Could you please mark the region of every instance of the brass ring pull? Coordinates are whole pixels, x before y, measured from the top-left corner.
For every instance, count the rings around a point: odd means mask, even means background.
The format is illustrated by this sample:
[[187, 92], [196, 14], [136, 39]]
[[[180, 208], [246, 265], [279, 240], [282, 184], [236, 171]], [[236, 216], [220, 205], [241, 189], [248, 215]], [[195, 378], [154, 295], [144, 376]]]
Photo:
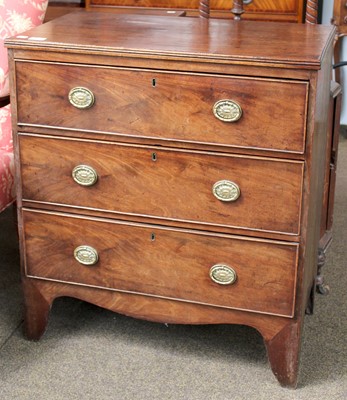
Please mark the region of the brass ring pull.
[[93, 247], [85, 245], [81, 245], [83, 246], [78, 246], [74, 251], [74, 256], [77, 261], [81, 264], [86, 266], [90, 266], [94, 265], [98, 262], [99, 258], [97, 252]]
[[72, 89], [71, 89], [68, 95], [69, 102], [75, 107], [79, 109], [86, 109], [92, 107], [94, 103], [95, 99], [94, 95], [92, 91], [86, 88], [82, 87], [76, 87]]
[[213, 186], [212, 191], [214, 195], [217, 199], [221, 201], [228, 202], [236, 201], [240, 196], [241, 192], [239, 186], [235, 183], [231, 181], [227, 180], [223, 180], [216, 182]]
[[210, 278], [216, 283], [222, 285], [229, 285], [234, 284], [237, 278], [237, 275], [234, 269], [229, 266], [225, 264], [217, 264], [213, 266], [212, 266], [210, 270]]
[[213, 112], [216, 118], [224, 122], [235, 122], [239, 120], [241, 118], [242, 114], [242, 109], [241, 107], [236, 101], [228, 99], [223, 99], [225, 100], [220, 100], [215, 103], [213, 107]]
[[98, 178], [97, 172], [92, 167], [85, 165], [78, 165], [73, 169], [72, 174], [74, 181], [80, 185], [85, 186], [91, 186], [95, 184], [97, 182]]

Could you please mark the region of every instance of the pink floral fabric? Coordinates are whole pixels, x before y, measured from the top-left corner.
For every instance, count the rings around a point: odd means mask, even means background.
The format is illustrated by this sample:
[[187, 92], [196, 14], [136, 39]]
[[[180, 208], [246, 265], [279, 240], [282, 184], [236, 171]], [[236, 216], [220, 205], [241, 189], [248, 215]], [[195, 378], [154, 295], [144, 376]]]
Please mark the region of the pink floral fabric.
[[0, 108], [0, 212], [15, 200], [14, 187], [14, 163], [11, 121], [11, 114], [10, 105]]
[[[19, 34], [40, 24], [43, 22], [46, 10], [48, 4], [48, 0], [0, 0], [0, 98], [9, 94], [8, 64], [7, 51], [4, 45], [4, 40], [8, 37]], [[12, 140], [11, 117], [10, 105], [0, 109], [0, 212], [14, 201], [15, 196], [14, 189], [14, 166]]]
[[4, 96], [9, 94], [8, 73], [7, 51], [4, 47], [4, 40], [8, 37], [16, 35], [34, 27], [42, 23], [44, 18], [48, 2], [48, 0], [0, 0], [0, 97]]
[[13, 145], [11, 127], [11, 112], [10, 105], [8, 105], [8, 106], [0, 108], [0, 150], [5, 151], [13, 151]]

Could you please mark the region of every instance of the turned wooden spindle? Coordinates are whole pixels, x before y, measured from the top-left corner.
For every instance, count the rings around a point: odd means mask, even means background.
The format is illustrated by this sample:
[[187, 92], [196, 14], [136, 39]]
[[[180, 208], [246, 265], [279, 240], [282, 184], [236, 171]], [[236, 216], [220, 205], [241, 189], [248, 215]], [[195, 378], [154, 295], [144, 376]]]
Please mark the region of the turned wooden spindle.
[[234, 15], [234, 20], [241, 20], [241, 16], [244, 12], [243, 4], [243, 0], [234, 0], [233, 3], [233, 7], [231, 10], [231, 11]]
[[199, 16], [202, 18], [207, 18], [208, 20], [210, 13], [210, 1], [208, 0], [200, 0], [199, 5]]
[[311, 24], [317, 24], [318, 10], [318, 0], [307, 0], [306, 7], [306, 9], [305, 22]]

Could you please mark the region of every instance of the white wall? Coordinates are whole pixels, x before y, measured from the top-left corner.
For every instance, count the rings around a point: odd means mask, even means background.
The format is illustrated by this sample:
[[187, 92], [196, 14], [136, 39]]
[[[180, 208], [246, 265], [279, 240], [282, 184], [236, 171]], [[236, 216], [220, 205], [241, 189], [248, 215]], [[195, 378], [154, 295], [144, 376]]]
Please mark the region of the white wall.
[[[342, 93], [342, 103], [341, 116], [341, 120], [340, 118], [341, 125], [347, 125], [347, 66], [345, 66], [340, 68], [341, 73]], [[341, 61], [347, 61], [347, 37], [345, 37], [341, 40], [343, 40], [342, 44]]]
[[329, 24], [333, 14], [333, 8], [334, 0], [323, 0], [322, 19], [322, 23], [325, 24]]
[[[347, 66], [340, 68], [342, 88], [342, 99], [341, 120], [341, 125], [347, 125]], [[333, 4], [334, 0], [323, 0], [322, 21], [323, 24], [330, 24], [330, 20], [333, 14]], [[347, 37], [342, 39], [342, 49], [340, 57], [340, 61], [347, 61]]]

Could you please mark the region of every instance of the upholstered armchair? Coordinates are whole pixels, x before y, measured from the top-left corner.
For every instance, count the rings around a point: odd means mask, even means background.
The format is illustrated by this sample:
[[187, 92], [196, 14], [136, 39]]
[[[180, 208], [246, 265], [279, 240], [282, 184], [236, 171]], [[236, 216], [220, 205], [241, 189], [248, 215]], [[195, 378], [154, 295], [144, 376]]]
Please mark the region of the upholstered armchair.
[[44, 18], [48, 2], [48, 0], [0, 0], [0, 212], [13, 202], [15, 198], [14, 187], [14, 168], [11, 121], [11, 108], [9, 104], [9, 88], [7, 51], [4, 47], [4, 42], [5, 38], [19, 34], [29, 29], [42, 23]]

